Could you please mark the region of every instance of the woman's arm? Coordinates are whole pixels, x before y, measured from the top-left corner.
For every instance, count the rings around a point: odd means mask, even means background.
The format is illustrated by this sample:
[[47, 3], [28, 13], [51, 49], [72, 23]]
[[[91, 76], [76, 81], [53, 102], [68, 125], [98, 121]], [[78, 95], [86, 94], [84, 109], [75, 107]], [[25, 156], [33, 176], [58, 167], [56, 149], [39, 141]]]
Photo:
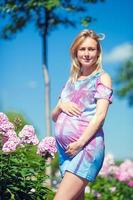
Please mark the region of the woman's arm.
[[60, 100], [59, 100], [56, 106], [53, 110], [51, 116], [52, 116], [52, 120], [55, 122], [56, 122], [59, 115], [62, 111], [60, 105]]
[[[84, 145], [89, 141], [99, 128], [100, 128], [104, 121], [105, 120], [109, 105], [109, 101], [106, 99], [98, 99], [97, 102], [96, 108], [96, 112], [94, 116], [90, 122], [88, 127], [87, 127], [85, 131], [79, 140], [80, 142], [81, 140], [81, 144]], [[112, 88], [112, 82], [110, 76], [106, 73], [104, 73], [101, 77], [101, 81], [103, 84], [109, 88]]]
[[78, 141], [81, 146], [84, 146], [93, 136], [102, 125], [106, 117], [107, 112], [109, 104], [109, 101], [105, 99], [99, 99], [97, 102], [96, 113], [93, 117], [91, 121], [90, 121], [88, 126], [85, 130], [81, 137], [80, 137], [79, 141]]
[[[71, 143], [68, 147], [67, 151], [65, 152], [71, 155], [73, 155], [77, 153], [94, 135], [101, 126], [103, 123], [106, 117], [107, 111], [108, 111], [109, 101], [106, 99], [98, 99], [97, 102], [96, 108], [96, 112], [95, 114], [89, 123], [88, 127], [85, 130], [80, 138], [75, 142]], [[110, 88], [112, 87], [111, 80], [111, 79], [108, 74], [103, 74], [101, 77], [101, 82], [105, 85]]]

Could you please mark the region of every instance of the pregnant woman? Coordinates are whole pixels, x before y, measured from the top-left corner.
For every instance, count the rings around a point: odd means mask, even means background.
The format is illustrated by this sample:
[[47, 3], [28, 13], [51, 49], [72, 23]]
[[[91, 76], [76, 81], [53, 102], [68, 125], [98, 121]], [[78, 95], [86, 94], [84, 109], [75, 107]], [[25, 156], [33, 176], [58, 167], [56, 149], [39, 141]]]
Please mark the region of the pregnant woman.
[[103, 124], [106, 117], [109, 105], [112, 101], [112, 91], [111, 78], [102, 68], [102, 55], [100, 41], [102, 38], [92, 30], [82, 30], [75, 39], [71, 47], [71, 56], [72, 60], [71, 65], [71, 74], [63, 89], [58, 102], [52, 113], [52, 118], [55, 123], [55, 136], [57, 144], [59, 159], [60, 169], [62, 177], [62, 181], [54, 198], [54, 200], [83, 200], [85, 188], [88, 183], [94, 181], [100, 170], [103, 164], [105, 148], [104, 143], [104, 139]]

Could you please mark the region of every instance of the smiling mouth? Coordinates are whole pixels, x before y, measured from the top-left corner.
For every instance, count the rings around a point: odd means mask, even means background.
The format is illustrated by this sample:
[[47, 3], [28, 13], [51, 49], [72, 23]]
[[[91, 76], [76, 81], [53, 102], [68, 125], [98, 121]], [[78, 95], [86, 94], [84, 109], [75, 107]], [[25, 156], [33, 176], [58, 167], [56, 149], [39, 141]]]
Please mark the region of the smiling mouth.
[[92, 59], [81, 59], [86, 62], [87, 62], [91, 60]]

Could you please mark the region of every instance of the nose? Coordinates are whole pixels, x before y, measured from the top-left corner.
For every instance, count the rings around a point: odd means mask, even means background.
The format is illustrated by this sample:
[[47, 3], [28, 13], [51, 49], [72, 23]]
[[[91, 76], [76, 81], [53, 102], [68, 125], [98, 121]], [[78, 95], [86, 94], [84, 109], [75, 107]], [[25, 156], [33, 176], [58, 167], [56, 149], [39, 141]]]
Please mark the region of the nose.
[[84, 53], [84, 54], [87, 58], [89, 55], [89, 50], [87, 48]]

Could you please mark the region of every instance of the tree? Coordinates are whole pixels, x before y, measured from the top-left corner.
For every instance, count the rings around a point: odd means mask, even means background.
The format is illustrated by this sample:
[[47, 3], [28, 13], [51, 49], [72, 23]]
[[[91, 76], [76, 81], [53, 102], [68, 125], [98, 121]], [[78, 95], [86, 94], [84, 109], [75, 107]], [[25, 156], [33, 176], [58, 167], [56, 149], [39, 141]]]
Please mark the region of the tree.
[[[46, 135], [49, 136], [51, 132], [50, 119], [50, 83], [48, 70], [47, 59], [47, 38], [50, 32], [54, 29], [59, 25], [64, 25], [68, 26], [69, 25], [74, 27], [77, 23], [78, 20], [85, 26], [88, 26], [89, 22], [95, 19], [87, 15], [86, 17], [86, 11], [88, 11], [88, 7], [89, 3], [105, 2], [102, 0], [82, 0], [78, 1], [66, 0], [22, 0], [24, 1], [18, 0], [2, 0], [0, 3], [0, 18], [3, 19], [0, 32], [1, 33], [0, 37], [4, 39], [10, 39], [19, 31], [23, 30], [27, 24], [33, 21], [42, 38], [43, 48], [43, 56], [42, 60], [43, 64], [43, 72], [45, 84], [45, 97], [46, 129]], [[74, 14], [82, 14], [80, 21], [78, 17], [74, 18]]]
[[126, 61], [127, 62], [123, 64], [123, 65], [119, 70], [117, 77], [117, 79], [116, 83], [118, 84], [117, 95], [122, 98], [125, 98], [125, 96], [128, 100], [129, 105], [132, 106], [133, 106], [133, 59], [130, 60]]

